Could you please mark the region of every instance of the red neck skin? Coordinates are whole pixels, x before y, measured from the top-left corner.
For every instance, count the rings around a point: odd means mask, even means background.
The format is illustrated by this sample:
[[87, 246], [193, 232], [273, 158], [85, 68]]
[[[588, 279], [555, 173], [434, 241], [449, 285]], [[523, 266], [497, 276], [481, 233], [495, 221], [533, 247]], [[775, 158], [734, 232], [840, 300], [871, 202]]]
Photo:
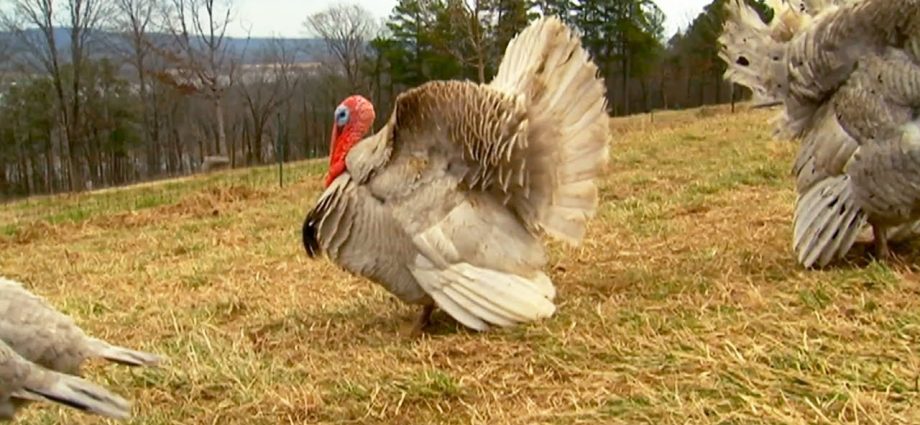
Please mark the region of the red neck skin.
[[337, 126], [334, 126], [332, 136], [333, 144], [330, 156], [330, 163], [328, 172], [324, 182], [326, 188], [340, 175], [346, 170], [346, 165], [345, 160], [348, 153], [353, 146], [361, 139], [362, 135], [355, 131], [352, 125], [348, 124], [343, 129], [340, 135]]

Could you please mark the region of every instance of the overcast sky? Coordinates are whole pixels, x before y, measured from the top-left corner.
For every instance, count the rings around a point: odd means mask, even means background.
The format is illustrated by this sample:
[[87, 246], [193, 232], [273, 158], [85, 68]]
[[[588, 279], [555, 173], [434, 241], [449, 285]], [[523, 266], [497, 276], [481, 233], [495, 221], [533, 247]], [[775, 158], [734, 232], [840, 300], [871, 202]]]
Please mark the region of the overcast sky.
[[[310, 36], [302, 24], [308, 15], [324, 9], [330, 5], [350, 0], [236, 0], [235, 5], [237, 21], [237, 27], [233, 35], [243, 35], [247, 26], [251, 28], [251, 35], [255, 37], [266, 37], [274, 35], [286, 37], [303, 37]], [[668, 37], [679, 28], [684, 28], [712, 0], [654, 0], [667, 15], [666, 32]], [[397, 0], [351, 0], [361, 4], [379, 18], [387, 17]]]

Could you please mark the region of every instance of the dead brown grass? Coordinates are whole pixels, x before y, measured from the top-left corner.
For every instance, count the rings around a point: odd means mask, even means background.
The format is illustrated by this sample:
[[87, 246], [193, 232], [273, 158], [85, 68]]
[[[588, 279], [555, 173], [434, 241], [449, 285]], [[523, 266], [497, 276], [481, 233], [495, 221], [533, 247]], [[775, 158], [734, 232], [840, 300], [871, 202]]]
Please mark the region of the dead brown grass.
[[[301, 164], [281, 190], [271, 168], [225, 174], [200, 181], [6, 205], [0, 214], [0, 271], [30, 284], [97, 336], [169, 355], [173, 363], [161, 371], [96, 366], [87, 373], [136, 400], [136, 424], [409, 423], [543, 423], [770, 424], [918, 423], [918, 342], [920, 338], [920, 280], [910, 268], [892, 270], [880, 264], [841, 264], [824, 271], [803, 271], [795, 265], [789, 249], [793, 195], [788, 171], [795, 145], [768, 139], [767, 112], [717, 113], [704, 117], [694, 111], [657, 115], [655, 126], [640, 117], [611, 120], [617, 134], [609, 174], [602, 183], [602, 207], [581, 249], [566, 249], [552, 243], [551, 274], [559, 289], [559, 314], [543, 323], [482, 334], [465, 331], [440, 312], [430, 333], [417, 342], [399, 338], [398, 332], [416, 313], [366, 281], [347, 275], [325, 261], [308, 261], [299, 242], [299, 226], [320, 188], [321, 165]], [[97, 423], [97, 419], [55, 408], [32, 408], [22, 423]]]

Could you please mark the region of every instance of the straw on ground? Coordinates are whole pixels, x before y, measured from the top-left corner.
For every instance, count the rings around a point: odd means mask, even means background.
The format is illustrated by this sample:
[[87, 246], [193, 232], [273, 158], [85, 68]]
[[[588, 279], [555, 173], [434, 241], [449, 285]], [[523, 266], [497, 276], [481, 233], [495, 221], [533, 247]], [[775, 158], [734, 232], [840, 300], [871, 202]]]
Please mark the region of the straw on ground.
[[[325, 261], [308, 261], [299, 240], [300, 223], [321, 188], [322, 160], [299, 163], [286, 170], [287, 185], [279, 190], [275, 168], [252, 169], [93, 194], [38, 198], [0, 207], [0, 272], [31, 285], [94, 334], [126, 345], [169, 355], [169, 370], [87, 370], [87, 374], [135, 400], [136, 424], [421, 423], [607, 423], [706, 424], [919, 423], [920, 286], [914, 269], [869, 263], [841, 264], [823, 272], [798, 269], [789, 248], [794, 195], [789, 171], [796, 144], [770, 140], [769, 111], [732, 113], [711, 109], [611, 120], [615, 135], [610, 172], [602, 183], [602, 206], [583, 247], [574, 250], [552, 243], [550, 271], [559, 291], [557, 316], [539, 324], [478, 334], [463, 329], [439, 312], [430, 333], [419, 341], [401, 338], [398, 331], [412, 320], [416, 312], [367, 282], [344, 273]], [[98, 418], [36, 405], [22, 417], [25, 424], [98, 423]], [[907, 246], [899, 252], [910, 263], [917, 255]]]

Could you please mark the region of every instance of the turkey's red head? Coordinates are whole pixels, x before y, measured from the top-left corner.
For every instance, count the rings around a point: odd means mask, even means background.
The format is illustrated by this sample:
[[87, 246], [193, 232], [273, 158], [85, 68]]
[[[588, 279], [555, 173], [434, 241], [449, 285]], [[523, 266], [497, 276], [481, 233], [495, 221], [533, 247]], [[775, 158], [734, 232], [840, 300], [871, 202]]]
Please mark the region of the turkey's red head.
[[374, 107], [370, 101], [359, 95], [353, 95], [341, 102], [335, 111], [330, 150], [330, 163], [328, 173], [325, 180], [326, 188], [346, 169], [345, 158], [352, 147], [362, 140], [365, 134], [370, 130], [375, 118]]

